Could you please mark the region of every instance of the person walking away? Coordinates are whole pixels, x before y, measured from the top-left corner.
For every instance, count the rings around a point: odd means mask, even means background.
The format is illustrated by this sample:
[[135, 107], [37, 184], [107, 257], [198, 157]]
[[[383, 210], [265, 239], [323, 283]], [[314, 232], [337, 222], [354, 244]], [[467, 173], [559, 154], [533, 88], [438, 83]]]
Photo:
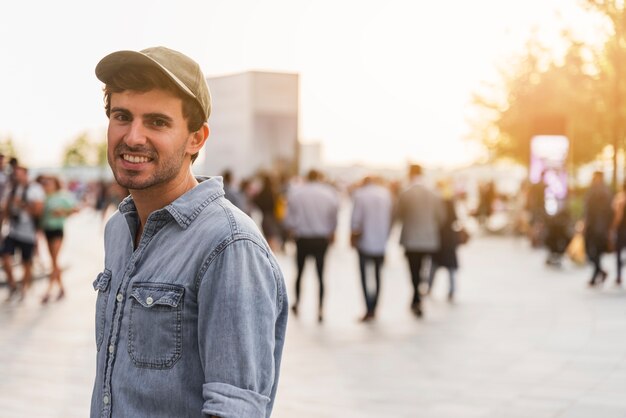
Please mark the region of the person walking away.
[[448, 272], [449, 282], [448, 301], [453, 302], [456, 288], [456, 273], [459, 267], [457, 254], [458, 240], [458, 232], [456, 228], [458, 220], [456, 212], [455, 203], [453, 192], [448, 185], [441, 183], [440, 186], [443, 202], [444, 220], [440, 227], [440, 248], [433, 254], [428, 284], [428, 295], [432, 290], [437, 270], [441, 267], [445, 268]]
[[77, 202], [71, 194], [63, 190], [59, 178], [55, 176], [47, 176], [43, 178], [43, 185], [46, 195], [43, 212], [41, 220], [41, 227], [44, 233], [52, 264], [52, 270], [50, 274], [48, 287], [41, 301], [43, 304], [48, 303], [55, 284], [58, 288], [57, 300], [63, 299], [65, 292], [61, 276], [61, 271], [58, 260], [64, 237], [64, 228], [66, 220], [69, 216], [77, 212]]
[[622, 189], [616, 195], [612, 203], [613, 213], [613, 219], [611, 227], [611, 238], [615, 240], [615, 245], [617, 269], [616, 279], [615, 284], [620, 287], [622, 283], [622, 252], [626, 245], [626, 181], [623, 182]]
[[301, 281], [306, 259], [312, 256], [315, 260], [319, 284], [318, 323], [323, 321], [324, 279], [324, 268], [325, 256], [329, 245], [333, 243], [336, 228], [339, 202], [336, 191], [329, 185], [322, 182], [322, 174], [316, 170], [310, 170], [307, 176], [307, 180], [304, 184], [292, 187], [288, 196], [287, 211], [285, 224], [290, 232], [290, 236], [294, 237], [296, 245], [297, 274], [295, 284], [295, 301], [291, 308], [295, 316], [299, 313], [298, 309], [301, 298]]
[[400, 243], [404, 248], [409, 266], [413, 288], [413, 295], [410, 307], [413, 313], [419, 318], [423, 316], [423, 310], [419, 286], [423, 280], [422, 273], [424, 261], [431, 261], [433, 255], [440, 249], [440, 228], [445, 218], [442, 201], [437, 193], [427, 186], [423, 178], [422, 167], [416, 163], [409, 167], [409, 176], [410, 182], [409, 187], [400, 193], [399, 197], [397, 217], [402, 225]]
[[611, 193], [605, 184], [603, 172], [597, 171], [593, 173], [592, 182], [585, 199], [585, 219], [584, 234], [586, 250], [589, 259], [595, 268], [588, 285], [593, 286], [604, 282], [607, 276], [607, 272], [601, 268], [601, 260], [603, 253], [607, 252], [609, 239], [609, 232], [613, 218]]
[[15, 166], [14, 171], [15, 184], [8, 194], [6, 205], [6, 217], [9, 221], [9, 232], [2, 244], [0, 251], [3, 267], [6, 273], [9, 287], [9, 299], [18, 293], [13, 270], [13, 260], [16, 250], [20, 252], [23, 275], [20, 299], [24, 298], [30, 287], [32, 279], [32, 267], [34, 251], [37, 238], [37, 226], [43, 210], [45, 194], [39, 183], [29, 181], [28, 171], [25, 167]]
[[257, 195], [254, 198], [254, 204], [258, 207], [262, 214], [262, 230], [265, 237], [269, 244], [271, 249], [275, 252], [280, 249], [280, 237], [281, 235], [280, 226], [276, 218], [276, 208], [277, 196], [271, 176], [267, 173], [261, 174], [261, 188]]
[[[366, 308], [366, 312], [362, 318], [361, 322], [367, 322], [375, 319], [376, 311], [380, 293], [381, 283], [381, 269], [384, 262], [385, 250], [390, 231], [393, 208], [392, 198], [389, 189], [382, 185], [380, 181], [373, 177], [365, 177], [360, 188], [353, 193], [353, 208], [351, 218], [351, 245], [357, 249], [359, 260], [359, 267]], [[374, 286], [368, 285], [367, 265], [374, 265]]]
[[106, 224], [104, 268], [93, 284], [97, 293], [96, 310], [96, 371], [91, 403], [91, 417], [230, 417], [269, 418], [276, 394], [287, 321], [288, 305], [284, 280], [276, 259], [254, 222], [225, 198], [221, 177], [195, 177], [190, 167], [209, 136], [210, 93], [200, 66], [185, 54], [163, 47], [155, 47], [138, 51], [118, 51], [104, 57], [96, 66], [96, 75], [104, 84], [105, 111], [108, 118], [107, 157], [116, 181], [130, 192]]

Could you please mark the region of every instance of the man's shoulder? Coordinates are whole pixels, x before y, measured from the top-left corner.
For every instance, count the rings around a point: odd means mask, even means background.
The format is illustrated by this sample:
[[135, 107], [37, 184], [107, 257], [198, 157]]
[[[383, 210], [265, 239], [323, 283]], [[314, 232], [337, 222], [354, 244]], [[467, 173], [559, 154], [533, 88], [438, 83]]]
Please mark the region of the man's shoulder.
[[254, 221], [233, 203], [224, 197], [221, 197], [205, 208], [194, 223], [193, 227], [197, 229], [201, 232], [206, 233], [213, 237], [212, 241], [218, 241], [229, 240], [241, 236], [247, 236], [254, 239], [262, 239], [262, 235]]

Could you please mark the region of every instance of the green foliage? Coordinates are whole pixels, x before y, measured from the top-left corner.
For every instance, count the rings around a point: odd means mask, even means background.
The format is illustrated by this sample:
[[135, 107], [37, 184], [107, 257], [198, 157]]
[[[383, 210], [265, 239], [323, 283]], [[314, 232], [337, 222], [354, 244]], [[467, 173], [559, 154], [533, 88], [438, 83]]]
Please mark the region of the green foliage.
[[8, 161], [8, 158], [15, 157], [19, 159], [19, 156], [18, 156], [11, 136], [8, 136], [1, 140], [0, 141], [0, 153], [6, 156], [7, 157], [6, 161]]
[[523, 164], [529, 163], [529, 140], [535, 132], [535, 122], [540, 118], [557, 114], [565, 120], [565, 132], [571, 141], [570, 163], [574, 168], [594, 160], [607, 145], [613, 146], [615, 153], [623, 146], [626, 118], [626, 80], [621, 80], [626, 71], [626, 42], [623, 37], [626, 30], [626, 14], [623, 3], [612, 0], [588, 0], [584, 3], [588, 12], [604, 14], [611, 28], [603, 48], [596, 50], [590, 45], [575, 39], [567, 31], [562, 34], [563, 41], [566, 46], [565, 53], [559, 56], [545, 48], [535, 38], [529, 41], [523, 55], [515, 62], [508, 64], [509, 71], [501, 71], [500, 100], [493, 100], [494, 89], [475, 95], [474, 103], [481, 111], [481, 122], [476, 123], [474, 136], [480, 139], [494, 158], [511, 158]]
[[106, 141], [95, 141], [89, 138], [88, 133], [82, 133], [69, 144], [65, 148], [63, 160], [64, 167], [81, 166], [103, 166], [107, 164], [106, 153]]

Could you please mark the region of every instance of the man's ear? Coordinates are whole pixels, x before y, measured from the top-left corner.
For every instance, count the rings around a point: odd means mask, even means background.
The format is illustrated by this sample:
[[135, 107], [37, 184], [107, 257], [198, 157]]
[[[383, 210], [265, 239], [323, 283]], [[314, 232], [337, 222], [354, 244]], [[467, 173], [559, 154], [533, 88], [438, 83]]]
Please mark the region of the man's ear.
[[192, 137], [188, 144], [187, 148], [187, 152], [192, 155], [200, 151], [203, 147], [210, 133], [210, 129], [209, 128], [208, 123], [205, 122], [200, 129], [192, 133]]

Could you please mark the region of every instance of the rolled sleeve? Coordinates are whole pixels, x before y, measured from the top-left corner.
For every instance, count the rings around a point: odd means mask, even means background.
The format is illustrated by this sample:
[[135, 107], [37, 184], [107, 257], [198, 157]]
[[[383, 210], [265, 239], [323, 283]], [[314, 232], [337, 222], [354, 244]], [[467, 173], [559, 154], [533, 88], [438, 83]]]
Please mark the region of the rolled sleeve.
[[247, 390], [227, 384], [221, 383], [207, 383], [203, 385], [203, 394], [205, 401], [202, 413], [209, 416], [213, 415], [222, 418], [257, 417], [266, 417], [266, 408], [270, 400], [270, 398], [250, 390]]
[[271, 408], [271, 402], [278, 373], [276, 353], [276, 322], [282, 297], [277, 274], [270, 260], [266, 249], [249, 239], [240, 239], [232, 242], [210, 263], [199, 287], [198, 300], [199, 313], [198, 324], [198, 342], [204, 373], [203, 395], [204, 399], [203, 413], [224, 418], [261, 418], [266, 416]]

